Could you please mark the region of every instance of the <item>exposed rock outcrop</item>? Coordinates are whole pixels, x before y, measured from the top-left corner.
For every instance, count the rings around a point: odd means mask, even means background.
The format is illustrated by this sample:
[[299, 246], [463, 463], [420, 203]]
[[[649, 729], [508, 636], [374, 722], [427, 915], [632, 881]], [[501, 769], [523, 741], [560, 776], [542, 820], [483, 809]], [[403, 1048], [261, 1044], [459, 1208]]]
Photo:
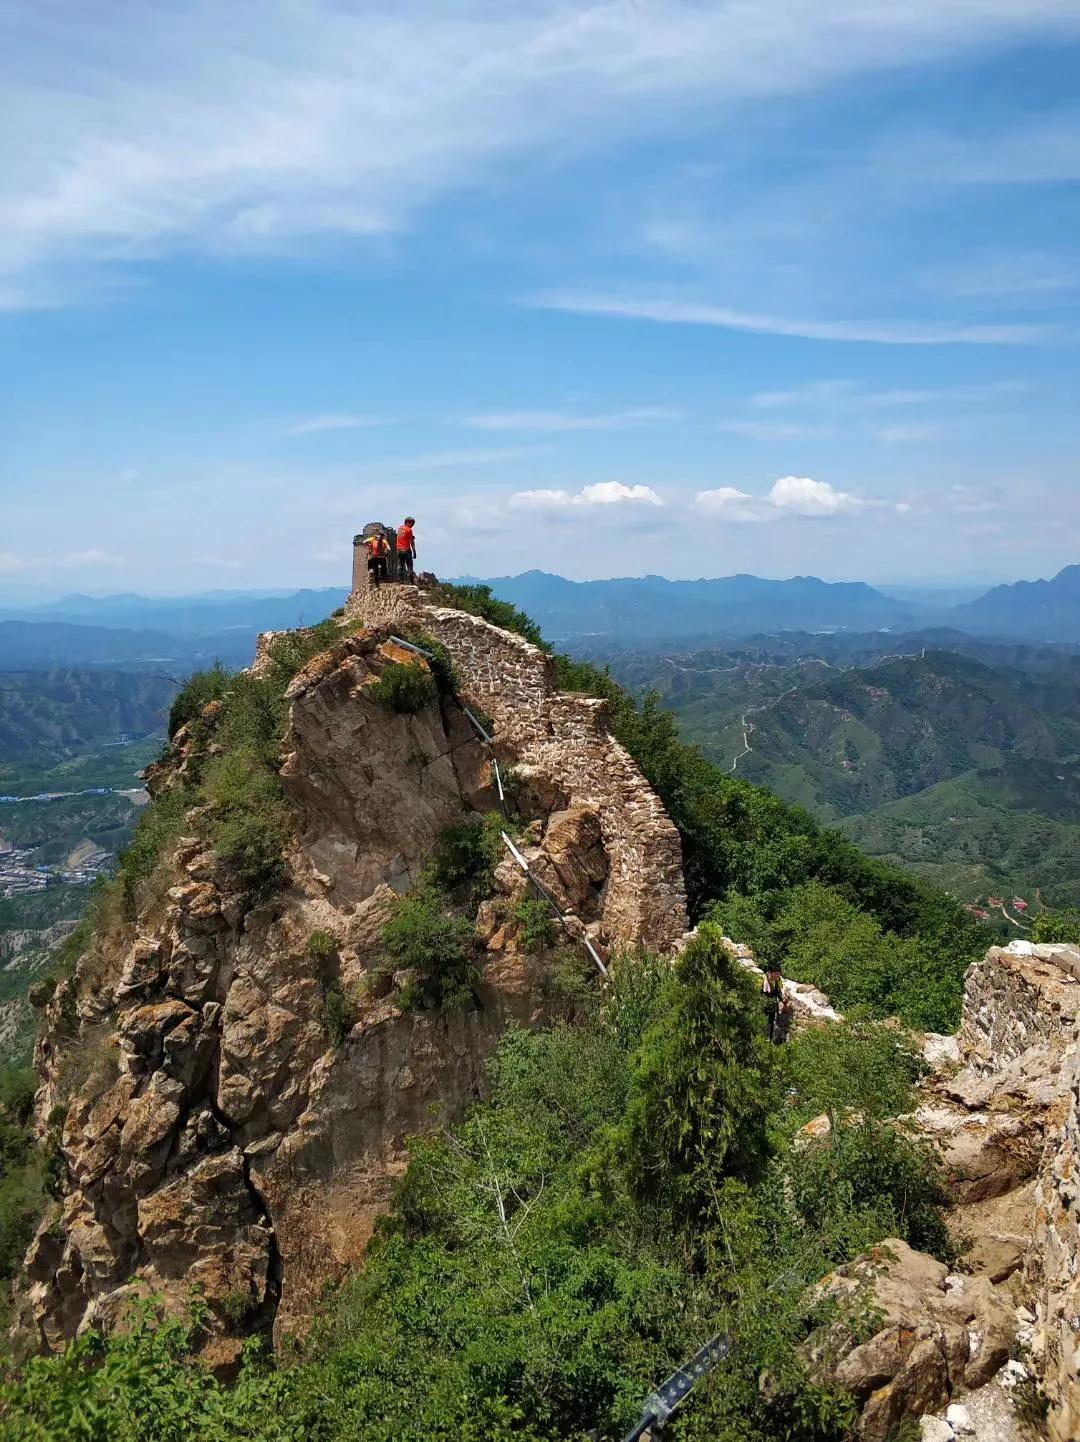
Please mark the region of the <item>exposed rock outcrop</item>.
[[[908, 1125], [938, 1148], [953, 1199], [949, 1225], [965, 1250], [957, 1273], [893, 1240], [824, 1281], [820, 1294], [852, 1302], [863, 1315], [877, 1315], [872, 1336], [861, 1339], [843, 1325], [815, 1338], [814, 1353], [821, 1368], [854, 1391], [861, 1404], [860, 1432], [872, 1442], [882, 1439], [906, 1416], [924, 1416], [927, 1442], [1014, 1442], [1027, 1435], [1013, 1402], [1018, 1384], [1042, 1386], [1049, 1406], [1047, 1423], [1053, 1442], [1072, 1442], [1080, 1433], [1080, 1231], [1077, 1215], [1080, 1144], [1080, 949], [1018, 942], [993, 949], [967, 972], [962, 1024], [952, 1046], [939, 1037], [928, 1050], [938, 1067]], [[827, 1128], [810, 1124], [806, 1144], [827, 1136]]]
[[[189, 835], [176, 845], [165, 879], [142, 895], [136, 925], [117, 922], [49, 1000], [39, 1052], [39, 1132], [62, 1158], [63, 1196], [30, 1249], [28, 1301], [44, 1344], [54, 1348], [88, 1324], [116, 1325], [131, 1298], [152, 1293], [180, 1312], [197, 1289], [208, 1306], [207, 1355], [220, 1368], [234, 1364], [247, 1331], [272, 1328], [277, 1340], [308, 1325], [324, 1285], [358, 1262], [406, 1164], [408, 1138], [454, 1116], [483, 1090], [486, 1064], [509, 1020], [534, 1025], [549, 1005], [542, 979], [553, 953], [526, 949], [514, 911], [526, 881], [512, 860], [495, 869], [495, 893], [477, 917], [479, 975], [474, 1004], [450, 1011], [407, 1011], [380, 965], [380, 931], [397, 897], [417, 883], [442, 830], [495, 805], [490, 752], [451, 695], [400, 715], [371, 691], [386, 665], [403, 660], [385, 626], [348, 634], [302, 669], [291, 684], [281, 777], [293, 814], [286, 880], [272, 896], [257, 901], [236, 887], [205, 843]], [[544, 653], [472, 617], [442, 610], [424, 623], [450, 645], [465, 697], [495, 717], [499, 759], [522, 774], [521, 794], [534, 799], [521, 847], [565, 913], [570, 936], [596, 936], [609, 946], [663, 943], [686, 930], [678, 835], [629, 757], [605, 733], [599, 704], [555, 692]], [[191, 733], [184, 730], [150, 780], [159, 794], [196, 764]], [[345, 1035], [332, 1037], [326, 1014], [329, 991], [348, 1001]], [[199, 719], [211, 751], [221, 703], [212, 702]]]
[[606, 702], [557, 690], [552, 659], [536, 646], [471, 614], [433, 604], [420, 587], [389, 586], [353, 592], [345, 613], [367, 624], [424, 631], [449, 648], [464, 694], [494, 721], [498, 757], [513, 766], [519, 782], [532, 787], [539, 800], [554, 812], [581, 804], [595, 812], [610, 867], [599, 903], [597, 935], [602, 944], [631, 937], [658, 951], [669, 950], [688, 929], [679, 834], [627, 751], [605, 730]]
[[[868, 1442], [885, 1442], [905, 1416], [932, 1413], [947, 1406], [951, 1398], [985, 1385], [1008, 1360], [1015, 1343], [1016, 1323], [1012, 1304], [986, 1277], [948, 1276], [948, 1267], [892, 1238], [822, 1281], [814, 1301], [841, 1301], [845, 1318], [817, 1336], [810, 1354], [837, 1382], [850, 1389], [861, 1406], [860, 1435]], [[853, 1315], [871, 1322], [858, 1329], [848, 1319]]]

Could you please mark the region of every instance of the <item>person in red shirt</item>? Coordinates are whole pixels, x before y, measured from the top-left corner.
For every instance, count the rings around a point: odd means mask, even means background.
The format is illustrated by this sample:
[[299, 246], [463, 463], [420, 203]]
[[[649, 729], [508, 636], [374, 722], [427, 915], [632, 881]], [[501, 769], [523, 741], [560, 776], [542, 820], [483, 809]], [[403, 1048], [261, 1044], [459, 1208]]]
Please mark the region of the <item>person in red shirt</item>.
[[406, 516], [403, 525], [397, 530], [396, 546], [398, 573], [399, 581], [414, 579], [414, 563], [416, 552], [414, 532], [415, 518]]

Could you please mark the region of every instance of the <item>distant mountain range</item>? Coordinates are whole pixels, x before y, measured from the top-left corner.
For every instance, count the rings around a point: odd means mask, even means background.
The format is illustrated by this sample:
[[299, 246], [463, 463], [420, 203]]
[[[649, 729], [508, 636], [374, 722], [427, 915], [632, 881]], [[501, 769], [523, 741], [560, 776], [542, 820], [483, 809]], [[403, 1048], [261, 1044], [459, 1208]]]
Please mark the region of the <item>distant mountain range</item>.
[[952, 624], [963, 630], [1006, 635], [1023, 635], [1046, 641], [1075, 641], [1080, 639], [1080, 565], [1070, 565], [1050, 580], [1024, 581], [995, 587], [978, 599], [956, 608], [952, 614]]
[[59, 622], [113, 628], [162, 631], [177, 636], [206, 636], [239, 628], [249, 632], [290, 628], [320, 620], [346, 599], [346, 588], [306, 589], [290, 593], [216, 593], [195, 597], [149, 598], [130, 593], [97, 598], [76, 594], [68, 595], [57, 601], [26, 608], [0, 608], [0, 621]]
[[1080, 641], [1080, 566], [1067, 567], [1051, 580], [998, 586], [976, 599], [952, 606], [935, 605], [889, 594], [861, 582], [825, 582], [811, 576], [772, 581], [747, 574], [711, 580], [670, 581], [660, 576], [577, 582], [539, 571], [487, 581], [497, 596], [526, 610], [556, 644], [592, 637], [606, 637], [627, 649], [658, 642], [737, 638], [757, 632], [898, 629], [944, 625], [971, 634], [1037, 641]]
[[[935, 603], [933, 590], [892, 594], [861, 582], [826, 582], [809, 575], [776, 581], [746, 574], [713, 579], [671, 581], [660, 576], [577, 582], [537, 570], [487, 581], [497, 596], [518, 606], [534, 618], [554, 645], [576, 647], [595, 641], [613, 650], [726, 642], [760, 633], [862, 633], [948, 627], [954, 633], [1031, 642], [1060, 641], [1080, 643], [1080, 565], [1067, 567], [1051, 580], [997, 586], [975, 599], [948, 606]], [[345, 588], [323, 588], [285, 594], [225, 593], [173, 598], [146, 598], [131, 593], [100, 598], [72, 595], [38, 607], [0, 609], [0, 670], [73, 664], [108, 665], [183, 673], [218, 658], [232, 666], [249, 660], [258, 631], [290, 628], [320, 620], [345, 600]]]

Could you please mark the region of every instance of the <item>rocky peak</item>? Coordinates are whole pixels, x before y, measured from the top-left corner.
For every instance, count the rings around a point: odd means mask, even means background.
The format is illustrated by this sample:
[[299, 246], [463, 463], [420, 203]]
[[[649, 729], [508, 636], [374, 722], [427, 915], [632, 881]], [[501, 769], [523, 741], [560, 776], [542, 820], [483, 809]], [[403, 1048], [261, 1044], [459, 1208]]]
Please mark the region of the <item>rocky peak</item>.
[[[206, 1304], [206, 1356], [218, 1367], [232, 1366], [247, 1333], [271, 1329], [276, 1340], [306, 1328], [324, 1285], [358, 1262], [405, 1166], [407, 1138], [458, 1112], [484, 1088], [485, 1064], [509, 1021], [535, 1025], [551, 1008], [544, 980], [559, 946], [587, 938], [600, 947], [668, 946], [687, 929], [678, 834], [634, 764], [604, 729], [602, 703], [558, 693], [544, 652], [470, 615], [426, 605], [419, 590], [395, 586], [401, 610], [367, 616], [368, 598], [354, 597], [341, 637], [303, 666], [291, 681], [280, 775], [290, 814], [285, 878], [266, 896], [239, 887], [190, 812], [189, 827], [139, 894], [135, 920], [111, 920], [48, 1002], [39, 1050], [39, 1132], [58, 1157], [59, 1198], [30, 1249], [28, 1303], [44, 1346], [57, 1347], [87, 1325], [115, 1326], [132, 1298], [153, 1293], [178, 1312], [198, 1293]], [[565, 930], [529, 940], [518, 917], [526, 879], [510, 856], [494, 868], [493, 891], [474, 914], [475, 983], [469, 1003], [452, 1009], [407, 1007], [403, 978], [387, 974], [379, 935], [401, 896], [417, 886], [443, 832], [495, 807], [492, 755], [514, 781], [520, 851], [565, 914]], [[378, 691], [390, 667], [425, 664], [391, 638], [421, 625], [450, 651], [462, 698], [433, 686], [422, 704], [397, 710]], [[219, 751], [220, 700], [178, 734], [151, 776], [152, 792], [162, 798]], [[462, 699], [493, 720], [494, 752], [465, 714]], [[252, 674], [270, 664], [263, 642]]]

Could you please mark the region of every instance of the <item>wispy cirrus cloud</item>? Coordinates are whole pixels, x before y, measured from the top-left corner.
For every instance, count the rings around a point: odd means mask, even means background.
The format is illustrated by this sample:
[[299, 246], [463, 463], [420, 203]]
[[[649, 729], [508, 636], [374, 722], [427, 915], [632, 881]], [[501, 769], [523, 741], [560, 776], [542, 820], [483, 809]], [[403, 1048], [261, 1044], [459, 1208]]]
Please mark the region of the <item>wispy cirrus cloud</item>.
[[[208, 253], [265, 253], [304, 238], [386, 236], [409, 226], [420, 208], [457, 187], [472, 186], [525, 154], [601, 147], [677, 123], [706, 97], [722, 119], [744, 104], [821, 89], [834, 80], [900, 67], [1011, 40], [1077, 32], [1077, 14], [1071, 0], [896, 0], [885, 9], [857, 0], [761, 0], [753, 6], [657, 0], [647, 6], [546, 0], [514, 8], [483, 0], [459, 8], [413, 0], [397, 5], [343, 5], [334, 0], [237, 0], [225, 8], [205, 0], [156, 7], [153, 24], [132, 24], [128, 6], [60, 1], [50, 6], [7, 4], [0, 11], [7, 76], [0, 77], [7, 141], [0, 163], [0, 295], [7, 306], [59, 301], [95, 267], [122, 267], [188, 248]], [[1043, 170], [1060, 174], [1065, 156]]]
[[834, 434], [831, 426], [793, 422], [758, 420], [725, 420], [716, 423], [716, 429], [742, 438], [767, 441], [772, 440], [800, 440], [821, 438]]
[[805, 319], [734, 309], [710, 304], [573, 291], [554, 291], [533, 297], [529, 303], [540, 308], [582, 315], [644, 321], [658, 324], [714, 327], [727, 330], [819, 340], [890, 345], [1027, 345], [1049, 340], [1063, 333], [1057, 324], [1029, 323], [971, 323], [951, 324], [930, 322], [825, 320]]
[[443, 450], [418, 453], [410, 456], [392, 457], [382, 461], [375, 461], [365, 465], [364, 470], [400, 472], [450, 469], [461, 467], [494, 465], [514, 461], [542, 453], [543, 447], [477, 448], [450, 448]]
[[543, 409], [488, 412], [465, 417], [462, 424], [471, 428], [490, 431], [550, 432], [554, 433], [599, 430], [621, 430], [639, 426], [679, 421], [685, 418], [685, 411], [667, 406], [643, 406], [614, 411], [587, 413]]
[[372, 428], [386, 424], [382, 417], [358, 414], [332, 413], [310, 417], [286, 427], [282, 434], [290, 438], [296, 438], [314, 434], [346, 430]]
[[811, 410], [862, 410], [871, 411], [940, 405], [977, 404], [999, 400], [1003, 396], [1027, 390], [1026, 382], [1012, 380], [950, 387], [869, 389], [854, 380], [836, 379], [808, 382], [788, 389], [756, 393], [750, 397], [750, 405], [756, 409], [804, 408]]

